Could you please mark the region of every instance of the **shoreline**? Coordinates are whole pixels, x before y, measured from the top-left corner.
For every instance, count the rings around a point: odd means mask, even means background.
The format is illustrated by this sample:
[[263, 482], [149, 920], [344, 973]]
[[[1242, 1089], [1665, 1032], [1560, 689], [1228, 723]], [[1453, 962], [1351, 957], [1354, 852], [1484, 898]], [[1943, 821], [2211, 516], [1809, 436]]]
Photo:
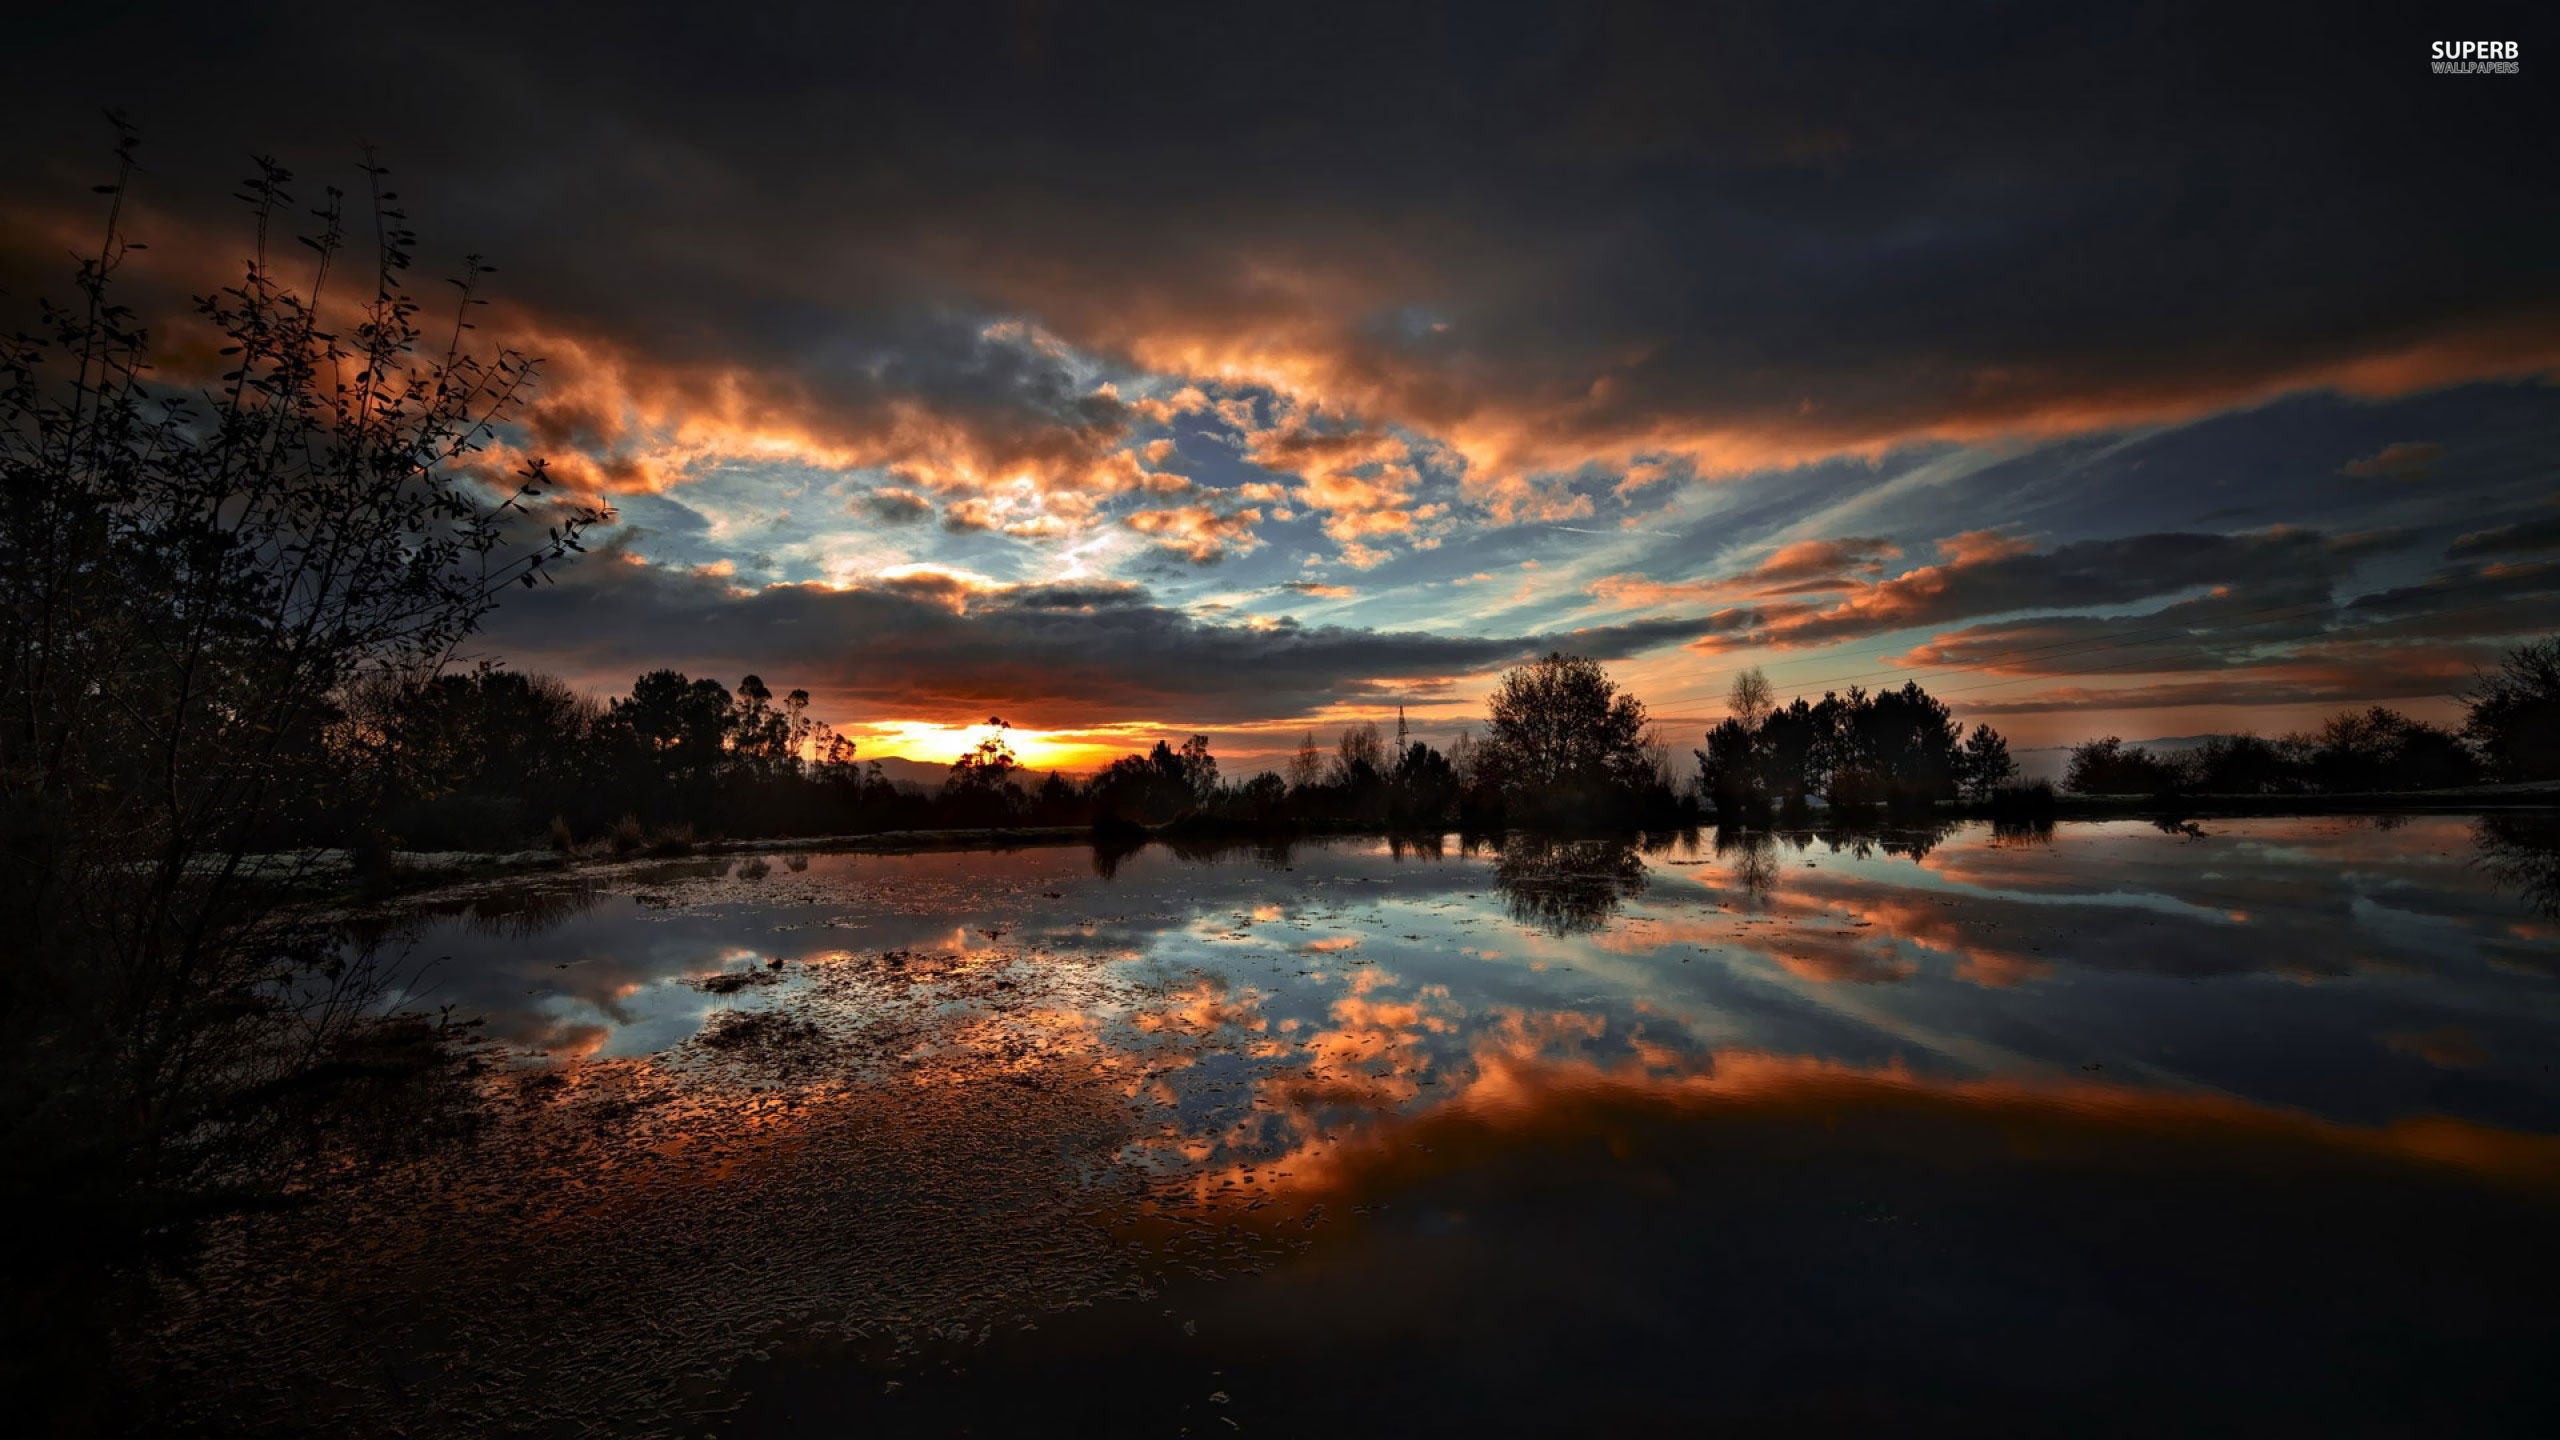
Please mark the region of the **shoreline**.
[[[372, 898], [391, 898], [481, 880], [688, 860], [811, 852], [903, 854], [1092, 845], [1130, 852], [1150, 844], [1232, 846], [1357, 838], [1443, 838], [1464, 833], [1454, 826], [1407, 828], [1357, 824], [1264, 826], [1175, 822], [1102, 836], [1092, 826], [964, 827], [698, 841], [679, 851], [619, 855], [536, 848], [496, 851], [393, 851], [388, 882], [377, 880]], [[1510, 827], [1499, 834], [1541, 834], [1564, 838], [1604, 838], [1725, 829], [1766, 833], [1810, 833], [1911, 830], [1939, 823], [1985, 822], [2034, 828], [2046, 824], [2133, 820], [2172, 822], [2195, 818], [2450, 814], [2560, 811], [2560, 785], [2545, 782], [2454, 791], [2295, 796], [2197, 795], [2167, 801], [2154, 797], [2058, 796], [2051, 812], [2021, 817], [1980, 803], [1942, 806], [1923, 813], [1839, 815], [1826, 807], [1729, 823], [1710, 818], [1668, 832], [1643, 830], [1573, 831]], [[293, 882], [354, 899], [349, 889], [361, 890], [350, 851], [328, 850], [254, 857], [253, 868], [289, 872]]]

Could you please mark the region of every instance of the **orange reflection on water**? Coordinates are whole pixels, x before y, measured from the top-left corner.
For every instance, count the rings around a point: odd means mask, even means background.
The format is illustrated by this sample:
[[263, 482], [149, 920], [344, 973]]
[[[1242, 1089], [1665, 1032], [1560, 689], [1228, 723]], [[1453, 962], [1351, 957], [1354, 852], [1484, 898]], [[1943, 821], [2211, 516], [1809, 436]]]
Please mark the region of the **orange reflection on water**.
[[[1247, 1196], [1278, 1219], [1522, 1148], [1611, 1134], [1615, 1116], [1675, 1122], [1703, 1137], [1749, 1134], [1735, 1157], [1764, 1151], [1848, 1147], [1933, 1165], [2026, 1163], [2130, 1170], [2378, 1165], [2439, 1170], [2498, 1185], [2560, 1191], [2560, 1138], [2429, 1114], [2366, 1127], [2208, 1091], [2168, 1090], [2041, 1073], [1952, 1078], [1920, 1073], [1899, 1062], [1870, 1067], [1740, 1048], [1697, 1054], [1634, 1036], [1629, 1058], [1602, 1062], [1586, 1052], [1609, 1028], [1599, 1015], [1559, 1011], [1507, 1014], [1478, 1033], [1464, 1063], [1439, 1066], [1437, 1097], [1415, 1110], [1420, 1069], [1348, 1085], [1337, 1075], [1280, 1074], [1261, 1086], [1258, 1103], [1287, 1115], [1297, 1142], [1284, 1153], [1202, 1171], [1190, 1188], [1204, 1202]], [[1361, 1107], [1346, 1124], [1338, 1110]]]

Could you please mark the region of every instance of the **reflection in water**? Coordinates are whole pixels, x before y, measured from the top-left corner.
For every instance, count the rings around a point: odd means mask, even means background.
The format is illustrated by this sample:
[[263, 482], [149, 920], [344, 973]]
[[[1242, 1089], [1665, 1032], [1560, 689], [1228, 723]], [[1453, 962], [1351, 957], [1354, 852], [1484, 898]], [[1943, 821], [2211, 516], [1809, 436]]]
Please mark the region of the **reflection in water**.
[[1779, 875], [1776, 838], [1766, 831], [1745, 831], [1720, 826], [1713, 837], [1716, 856], [1727, 863], [1733, 880], [1748, 897], [1755, 902], [1765, 900], [1775, 889]]
[[2482, 816], [2475, 824], [2475, 837], [2484, 865], [2502, 884], [2514, 890], [2545, 916], [2560, 917], [2560, 816], [2505, 814]]
[[1614, 839], [1559, 839], [1515, 833], [1504, 840], [1496, 854], [1494, 877], [1513, 919], [1559, 937], [1596, 932], [1619, 911], [1622, 902], [1645, 891], [1647, 870], [1632, 844]]
[[796, 856], [759, 874], [711, 860], [595, 870], [575, 904], [537, 883], [430, 899], [399, 922], [435, 977], [409, 1000], [484, 1015], [496, 1042], [491, 1121], [469, 1154], [321, 1196], [326, 1243], [243, 1234], [170, 1362], [251, 1416], [291, 1409], [305, 1425], [430, 1430], [503, 1413], [519, 1428], [688, 1423], [748, 1395], [738, 1433], [1016, 1433], [1078, 1425], [1135, 1433], [1376, 1429], [1363, 1395], [1424, 1433], [1727, 1421], [1741, 1429], [2013, 1429], [2019, 1413], [2118, 1431], [2201, 1411], [2281, 1427], [2487, 1429], [2551, 1403], [2548, 1208], [2560, 1195], [2553, 927], [2529, 908], [2553, 898], [2550, 823], [2420, 817], [2389, 831], [2349, 819], [2220, 821], [2200, 838], [2128, 821], [2018, 836], [1973, 826], [1879, 832], [1718, 832], [1711, 847], [1510, 839], [1491, 852], [1367, 839], [1268, 847]]

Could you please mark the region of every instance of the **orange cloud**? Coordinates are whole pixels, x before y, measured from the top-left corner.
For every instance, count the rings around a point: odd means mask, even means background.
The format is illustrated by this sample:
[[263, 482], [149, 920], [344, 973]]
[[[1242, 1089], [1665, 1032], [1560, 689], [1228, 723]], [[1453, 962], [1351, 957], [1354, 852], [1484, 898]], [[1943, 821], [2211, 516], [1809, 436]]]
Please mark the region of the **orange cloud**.
[[1223, 512], [1206, 504], [1129, 512], [1120, 518], [1125, 526], [1151, 538], [1158, 548], [1179, 554], [1195, 564], [1215, 564], [1231, 552], [1247, 552], [1259, 547], [1252, 528], [1262, 521], [1262, 511], [1249, 507]]
[[1738, 575], [1702, 581], [1660, 582], [1641, 575], [1619, 574], [1601, 578], [1587, 586], [1585, 592], [1615, 607], [1637, 608], [1678, 603], [1841, 591], [1872, 582], [1881, 572], [1884, 560], [1900, 556], [1900, 548], [1879, 537], [1849, 537], [1835, 540], [1803, 540], [1783, 545]]

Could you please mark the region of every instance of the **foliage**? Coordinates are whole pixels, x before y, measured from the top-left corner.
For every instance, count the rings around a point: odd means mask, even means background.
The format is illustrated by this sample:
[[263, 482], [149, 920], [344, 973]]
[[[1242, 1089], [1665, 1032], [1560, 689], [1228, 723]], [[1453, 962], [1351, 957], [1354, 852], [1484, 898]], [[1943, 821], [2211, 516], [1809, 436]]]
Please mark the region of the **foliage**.
[[2454, 733], [2378, 705], [2364, 711], [2346, 712], [2330, 719], [2316, 737], [2289, 742], [2296, 751], [2307, 751], [2307, 770], [2312, 788], [2331, 793], [2447, 788], [2476, 782], [2479, 765]]
[[1478, 771], [1491, 776], [1515, 819], [1547, 823], [1598, 823], [1614, 820], [1649, 798], [1654, 769], [1644, 746], [1646, 708], [1633, 696], [1619, 690], [1600, 665], [1586, 658], [1555, 653], [1502, 675], [1492, 696]]
[[1219, 798], [1218, 768], [1205, 735], [1193, 735], [1178, 749], [1160, 740], [1147, 755], [1121, 757], [1097, 776], [1092, 787], [1092, 804], [1097, 816], [1143, 823], [1162, 823], [1208, 807]]
[[2065, 787], [2079, 794], [2169, 796], [2188, 794], [2255, 795], [2372, 793], [2456, 787], [2477, 781], [2480, 766], [2456, 734], [2381, 706], [2335, 715], [2317, 733], [2297, 733], [2272, 742], [2248, 733], [2211, 737], [2184, 755], [2157, 755], [2111, 736], [2074, 747]]
[[1597, 932], [1620, 910], [1624, 901], [1645, 891], [1647, 871], [1635, 847], [1621, 839], [1570, 839], [1523, 831], [1504, 837], [1495, 860], [1494, 878], [1513, 920], [1558, 937]]
[[2009, 751], [2005, 738], [1986, 724], [1978, 723], [1965, 741], [1961, 755], [1956, 759], [1956, 770], [1967, 793], [1975, 799], [1987, 798], [2005, 786], [2017, 773], [2018, 768]]
[[1011, 726], [1000, 717], [988, 718], [989, 734], [955, 760], [946, 778], [941, 795], [954, 820], [968, 825], [1005, 825], [1019, 822], [1025, 799], [1016, 780], [1022, 768], [1007, 736]]
[[2099, 795], [2153, 795], [2173, 793], [2181, 780], [2178, 767], [2140, 747], [2126, 747], [2120, 737], [2111, 736], [2083, 743], [2072, 750], [2064, 784], [2073, 793]]
[[1762, 670], [1755, 666], [1739, 672], [1734, 678], [1728, 692], [1729, 715], [1745, 729], [1756, 729], [1775, 707], [1775, 691]]
[[2560, 821], [2547, 814], [2484, 815], [2475, 821], [2474, 833], [2482, 864], [2501, 885], [2512, 889], [2545, 916], [2560, 918]]
[[2295, 793], [2308, 787], [2309, 742], [2298, 736], [2270, 742], [2250, 732], [2209, 737], [2181, 763], [2184, 783], [2207, 794], [2256, 795]]
[[2513, 649], [2498, 669], [2477, 678], [2466, 697], [2470, 710], [2463, 731], [2491, 778], [2510, 782], [2560, 779], [2560, 635], [2553, 635]]
[[[1737, 712], [1707, 732], [1705, 748], [1697, 752], [1701, 790], [1723, 814], [1739, 816], [1801, 807], [1817, 795], [1836, 808], [1920, 809], [1968, 793], [1979, 799], [2016, 772], [2004, 739], [1985, 725], [1964, 737], [1945, 705], [1913, 682], [1895, 691], [1828, 693], [1812, 704], [1799, 697], [1786, 706], [1740, 704], [1752, 697], [1737, 695]], [[1743, 717], [1757, 711], [1756, 725]]]
[[[0, 782], [0, 920], [12, 937], [0, 992], [0, 1114], [14, 1211], [50, 1238], [43, 1255], [114, 1261], [145, 1241], [180, 1250], [200, 1217], [276, 1195], [318, 1136], [317, 1119], [384, 1055], [374, 976], [290, 901], [322, 817], [372, 814], [384, 798], [430, 790], [467, 747], [496, 743], [485, 769], [537, 763], [516, 740], [561, 719], [561, 695], [517, 684], [464, 723], [435, 677], [501, 594], [570, 553], [600, 512], [555, 501], [539, 464], [503, 479], [479, 461], [534, 380], [529, 358], [478, 344], [469, 325], [484, 264], [470, 260], [436, 334], [405, 285], [414, 239], [379, 166], [367, 165], [371, 253], [350, 255], [340, 190], [324, 190], [297, 283], [270, 246], [296, 222], [293, 176], [265, 159], [244, 187], [257, 240], [238, 281], [196, 301], [192, 320], [146, 322], [116, 297], [136, 253], [123, 221], [135, 141], [123, 129], [102, 246], [79, 264], [70, 303], [42, 307], [40, 327], [0, 344]], [[155, 355], [191, 355], [199, 338], [219, 373], [154, 370]], [[401, 686], [421, 701], [412, 714], [368, 702]]]

